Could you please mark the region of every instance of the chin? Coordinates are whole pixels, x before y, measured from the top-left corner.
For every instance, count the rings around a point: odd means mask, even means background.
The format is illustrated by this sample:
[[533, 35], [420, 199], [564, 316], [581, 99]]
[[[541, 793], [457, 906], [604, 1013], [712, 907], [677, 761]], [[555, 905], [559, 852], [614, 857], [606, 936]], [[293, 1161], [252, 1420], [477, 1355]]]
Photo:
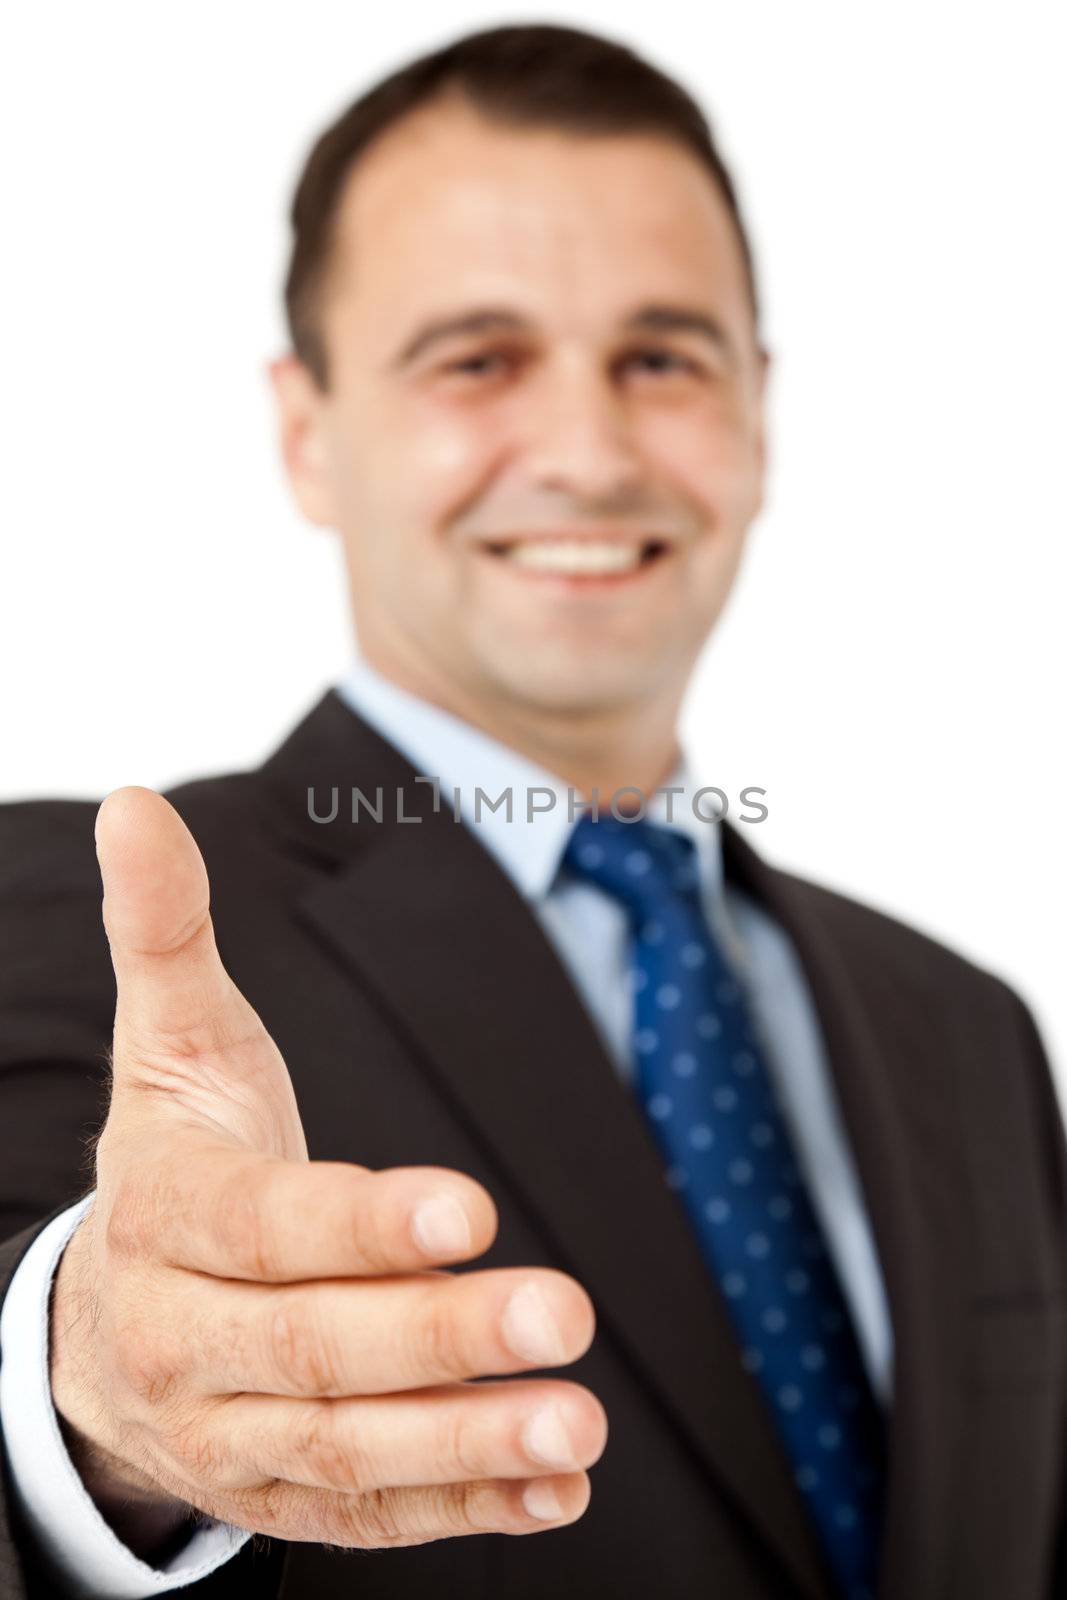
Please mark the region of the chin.
[[626, 661], [582, 660], [581, 653], [557, 652], [538, 659], [533, 654], [507, 664], [496, 662], [488, 674], [508, 699], [539, 711], [571, 715], [594, 715], [616, 711], [628, 705], [636, 705], [646, 698], [653, 683], [662, 681], [664, 674], [662, 664], [642, 670], [632, 657]]

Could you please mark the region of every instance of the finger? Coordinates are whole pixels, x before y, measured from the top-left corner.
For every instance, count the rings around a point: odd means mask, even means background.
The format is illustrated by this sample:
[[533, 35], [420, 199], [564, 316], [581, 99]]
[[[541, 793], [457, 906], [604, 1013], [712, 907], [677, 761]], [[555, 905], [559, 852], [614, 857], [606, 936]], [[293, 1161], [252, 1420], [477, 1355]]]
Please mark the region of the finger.
[[217, 1404], [205, 1426], [217, 1442], [213, 1449], [219, 1465], [212, 1482], [236, 1490], [274, 1479], [317, 1488], [360, 1494], [382, 1486], [411, 1487], [492, 1478], [523, 1478], [539, 1472], [568, 1473], [591, 1467], [602, 1453], [608, 1436], [605, 1409], [589, 1390], [571, 1382], [515, 1379], [440, 1386], [410, 1393], [304, 1402], [267, 1396], [235, 1395]]
[[263, 1027], [226, 973], [216, 948], [210, 916], [208, 875], [200, 852], [184, 821], [167, 801], [149, 789], [131, 786], [114, 791], [103, 801], [96, 818], [96, 847], [104, 890], [103, 916], [117, 982], [116, 1041], [116, 1085], [124, 1064], [122, 1042], [189, 1056], [244, 1042]]
[[441, 1167], [401, 1167], [374, 1171], [349, 1163], [285, 1161], [231, 1150], [184, 1129], [173, 1135], [163, 1158], [148, 1159], [128, 1174], [124, 1195], [115, 1202], [109, 1233], [110, 1242], [132, 1255], [149, 1255], [162, 1262], [227, 1280], [240, 1279], [271, 1283], [412, 1272], [477, 1256], [492, 1244], [497, 1224], [496, 1208], [486, 1189], [465, 1174]]
[[177, 1345], [167, 1353], [172, 1370], [186, 1373], [193, 1388], [218, 1395], [242, 1392], [312, 1398], [381, 1394], [565, 1364], [578, 1359], [591, 1344], [596, 1319], [588, 1294], [572, 1277], [552, 1269], [513, 1268], [293, 1285], [278, 1289], [215, 1281], [173, 1308]]
[[447, 1485], [379, 1489], [365, 1494], [353, 1495], [280, 1484], [239, 1498], [236, 1511], [229, 1503], [210, 1510], [243, 1528], [293, 1542], [322, 1542], [346, 1547], [367, 1549], [412, 1546], [443, 1538], [490, 1532], [522, 1535], [572, 1523], [584, 1513], [590, 1500], [589, 1476], [583, 1472], [521, 1480], [485, 1480]]

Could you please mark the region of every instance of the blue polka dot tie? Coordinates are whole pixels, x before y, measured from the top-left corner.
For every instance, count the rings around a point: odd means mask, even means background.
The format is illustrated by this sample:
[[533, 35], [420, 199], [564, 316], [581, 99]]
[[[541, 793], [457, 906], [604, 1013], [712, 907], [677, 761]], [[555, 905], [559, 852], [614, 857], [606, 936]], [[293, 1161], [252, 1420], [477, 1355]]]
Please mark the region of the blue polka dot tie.
[[759, 1386], [846, 1600], [872, 1600], [875, 1589], [884, 1488], [884, 1424], [864, 1367], [843, 1294], [805, 1189], [740, 984], [712, 936], [701, 902], [693, 842], [675, 830], [640, 820], [594, 819], [586, 814], [572, 830], [565, 865], [623, 903], [630, 916], [633, 946], [635, 1088], [665, 1163], [667, 1180], [679, 1197], [722, 1294], [738, 1338], [742, 1364]]

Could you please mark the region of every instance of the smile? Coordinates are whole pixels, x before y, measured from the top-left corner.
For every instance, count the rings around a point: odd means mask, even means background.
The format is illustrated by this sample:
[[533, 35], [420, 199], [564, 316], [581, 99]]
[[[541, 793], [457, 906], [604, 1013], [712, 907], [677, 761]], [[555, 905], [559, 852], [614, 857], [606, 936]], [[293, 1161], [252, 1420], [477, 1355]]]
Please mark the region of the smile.
[[630, 576], [655, 562], [668, 548], [666, 541], [654, 538], [645, 541], [537, 536], [487, 543], [482, 547], [497, 559], [532, 575], [573, 579], [618, 579]]

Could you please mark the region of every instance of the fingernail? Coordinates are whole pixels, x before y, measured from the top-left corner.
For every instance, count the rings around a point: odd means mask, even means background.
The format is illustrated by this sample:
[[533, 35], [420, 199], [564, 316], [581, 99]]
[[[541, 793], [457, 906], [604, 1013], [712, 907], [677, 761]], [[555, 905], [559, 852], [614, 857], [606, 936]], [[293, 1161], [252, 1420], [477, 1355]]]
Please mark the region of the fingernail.
[[551, 1365], [563, 1362], [566, 1358], [565, 1348], [555, 1319], [539, 1286], [534, 1282], [527, 1282], [513, 1292], [504, 1309], [501, 1326], [504, 1339], [510, 1349], [521, 1358], [536, 1365]]
[[563, 1509], [555, 1490], [548, 1484], [542, 1481], [535, 1481], [527, 1486], [522, 1497], [524, 1507], [528, 1514], [542, 1521], [557, 1520], [563, 1516]]
[[574, 1470], [577, 1465], [570, 1438], [559, 1407], [553, 1404], [546, 1404], [535, 1411], [527, 1421], [522, 1434], [524, 1448], [531, 1459], [559, 1470]]
[[417, 1206], [412, 1219], [412, 1231], [415, 1241], [423, 1251], [432, 1256], [456, 1256], [469, 1252], [472, 1244], [470, 1227], [464, 1209], [452, 1195], [443, 1193], [425, 1199]]

